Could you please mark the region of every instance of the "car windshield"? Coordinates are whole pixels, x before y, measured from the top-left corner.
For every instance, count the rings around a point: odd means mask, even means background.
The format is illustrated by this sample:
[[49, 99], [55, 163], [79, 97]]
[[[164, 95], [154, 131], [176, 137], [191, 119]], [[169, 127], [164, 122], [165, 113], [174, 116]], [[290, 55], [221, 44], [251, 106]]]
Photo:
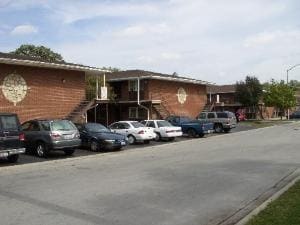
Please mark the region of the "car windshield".
[[104, 126], [100, 124], [94, 123], [88, 123], [90, 124], [86, 124], [86, 126], [85, 126], [88, 131], [93, 132], [109, 132], [110, 130]]
[[2, 116], [0, 117], [1, 119], [1, 123], [3, 128], [9, 130], [18, 130], [18, 122], [16, 117], [14, 116]]
[[157, 121], [157, 126], [160, 127], [171, 127], [174, 126], [167, 121]]
[[145, 127], [144, 125], [139, 122], [133, 122], [131, 123], [134, 128]]
[[67, 120], [59, 120], [55, 121], [52, 121], [51, 124], [51, 130], [54, 131], [69, 131], [78, 129], [73, 124], [73, 123]]

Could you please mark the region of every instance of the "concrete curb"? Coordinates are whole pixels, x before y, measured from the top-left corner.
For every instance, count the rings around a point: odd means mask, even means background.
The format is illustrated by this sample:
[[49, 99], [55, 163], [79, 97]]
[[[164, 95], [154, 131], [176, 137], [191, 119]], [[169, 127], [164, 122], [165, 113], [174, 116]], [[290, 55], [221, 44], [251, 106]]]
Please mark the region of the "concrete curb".
[[242, 208], [236, 211], [236, 212], [220, 222], [216, 225], [244, 225], [252, 219], [252, 217], [256, 215], [263, 210], [273, 201], [277, 199], [298, 181], [300, 180], [300, 169], [296, 169], [289, 173], [280, 180], [274, 185], [267, 190], [252, 201], [247, 204]]
[[273, 201], [277, 199], [285, 192], [291, 187], [298, 181], [300, 180], [300, 174], [299, 176], [300, 171], [299, 169], [294, 172], [299, 175], [296, 176], [296, 177], [279, 190], [275, 193], [268, 199], [259, 206], [256, 208], [236, 224], [237, 225], [245, 225], [252, 217], [256, 215], [263, 210]]

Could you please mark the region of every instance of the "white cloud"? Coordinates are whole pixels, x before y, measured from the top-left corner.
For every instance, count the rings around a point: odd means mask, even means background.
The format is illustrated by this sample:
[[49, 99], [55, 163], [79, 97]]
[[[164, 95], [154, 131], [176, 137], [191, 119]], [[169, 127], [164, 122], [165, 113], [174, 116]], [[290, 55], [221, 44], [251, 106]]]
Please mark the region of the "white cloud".
[[165, 53], [161, 53], [161, 58], [167, 60], [177, 60], [181, 58], [181, 55], [177, 53], [163, 52]]
[[123, 38], [124, 37], [130, 37], [148, 35], [146, 36], [154, 35], [158, 35], [165, 34], [170, 32], [170, 29], [167, 24], [163, 23], [158, 23], [160, 24], [142, 24], [130, 26], [127, 27], [122, 29], [122, 30], [115, 32], [115, 36]]
[[25, 35], [34, 34], [38, 32], [38, 28], [34, 26], [27, 24], [29, 25], [20, 25], [15, 27], [11, 32], [12, 35]]

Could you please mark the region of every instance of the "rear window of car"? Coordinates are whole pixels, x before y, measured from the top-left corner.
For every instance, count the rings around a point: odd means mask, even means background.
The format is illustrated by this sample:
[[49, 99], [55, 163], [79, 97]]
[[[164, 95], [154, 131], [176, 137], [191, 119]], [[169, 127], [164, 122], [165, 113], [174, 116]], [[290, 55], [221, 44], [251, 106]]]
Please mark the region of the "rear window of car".
[[134, 128], [145, 127], [144, 125], [139, 122], [133, 122], [131, 123]]
[[14, 115], [10, 116], [1, 116], [1, 121], [2, 129], [9, 130], [18, 130], [19, 128], [18, 120], [17, 120], [16, 116], [12, 116]]
[[217, 113], [217, 117], [220, 118], [228, 118], [228, 114], [227, 113], [219, 112], [221, 113]]
[[69, 121], [67, 120], [58, 120], [56, 121], [52, 121], [51, 124], [51, 130], [54, 131], [69, 131], [78, 129]]
[[40, 124], [43, 130], [46, 131], [50, 131], [50, 123], [47, 121], [41, 121]]
[[167, 121], [157, 121], [157, 125], [159, 128], [162, 127], [171, 127], [174, 126]]
[[90, 124], [86, 124], [85, 126], [88, 131], [93, 132], [100, 132], [109, 131], [106, 127], [100, 124], [94, 123], [88, 123]]

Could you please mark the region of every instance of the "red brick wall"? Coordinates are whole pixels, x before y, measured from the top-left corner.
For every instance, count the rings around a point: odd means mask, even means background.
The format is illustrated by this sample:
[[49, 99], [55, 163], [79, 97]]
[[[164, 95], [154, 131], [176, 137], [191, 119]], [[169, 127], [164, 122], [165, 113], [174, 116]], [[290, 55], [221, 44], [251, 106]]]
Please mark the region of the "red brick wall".
[[[170, 113], [178, 115], [183, 115], [188, 116], [194, 118], [201, 112], [207, 102], [206, 87], [205, 85], [192, 84], [186, 83], [157, 80], [148, 80], [148, 84], [149, 96], [152, 100], [161, 100], [163, 105], [167, 108]], [[187, 94], [187, 98], [184, 104], [179, 103], [177, 95], [179, 87], [184, 88]]]
[[[8, 74], [15, 73], [21, 75], [25, 80], [29, 89], [24, 100], [20, 102], [15, 106], [5, 98], [2, 92], [2, 88], [0, 91], [0, 112], [13, 112], [18, 114], [21, 121], [23, 122], [30, 119], [39, 118], [64, 118], [79, 104], [81, 100], [85, 98], [85, 72], [71, 71], [30, 67], [0, 64], [0, 85], [3, 85], [3, 80]], [[66, 82], [62, 82], [63, 78]]]

